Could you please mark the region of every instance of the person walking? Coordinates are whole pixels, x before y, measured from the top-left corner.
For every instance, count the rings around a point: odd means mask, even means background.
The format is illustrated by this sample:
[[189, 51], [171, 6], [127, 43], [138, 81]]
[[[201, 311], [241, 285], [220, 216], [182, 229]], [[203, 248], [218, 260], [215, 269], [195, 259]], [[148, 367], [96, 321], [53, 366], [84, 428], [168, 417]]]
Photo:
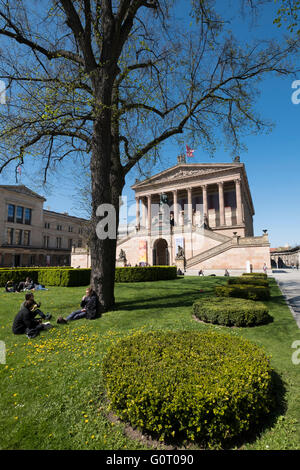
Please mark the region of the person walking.
[[267, 273], [267, 267], [266, 263], [264, 263], [263, 267], [263, 271], [266, 275]]

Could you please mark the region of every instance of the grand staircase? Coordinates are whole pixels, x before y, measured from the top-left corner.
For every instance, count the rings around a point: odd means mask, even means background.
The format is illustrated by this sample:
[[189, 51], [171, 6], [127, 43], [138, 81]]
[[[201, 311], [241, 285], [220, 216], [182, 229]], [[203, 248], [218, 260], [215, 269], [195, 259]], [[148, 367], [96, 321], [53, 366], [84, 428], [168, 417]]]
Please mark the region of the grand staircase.
[[196, 255], [186, 260], [186, 267], [187, 269], [191, 268], [195, 265], [204, 261], [208, 259], [216, 256], [226, 251], [231, 249], [232, 247], [237, 245], [233, 239], [230, 239], [214, 247]]
[[214, 247], [198, 254], [186, 260], [186, 268], [189, 269], [196, 265], [196, 264], [201, 263], [208, 259], [212, 258], [220, 254], [233, 248], [243, 248], [247, 247], [264, 246], [269, 246], [268, 238], [267, 234], [259, 237], [244, 237], [246, 238], [236, 237], [230, 238], [222, 235], [227, 240]]

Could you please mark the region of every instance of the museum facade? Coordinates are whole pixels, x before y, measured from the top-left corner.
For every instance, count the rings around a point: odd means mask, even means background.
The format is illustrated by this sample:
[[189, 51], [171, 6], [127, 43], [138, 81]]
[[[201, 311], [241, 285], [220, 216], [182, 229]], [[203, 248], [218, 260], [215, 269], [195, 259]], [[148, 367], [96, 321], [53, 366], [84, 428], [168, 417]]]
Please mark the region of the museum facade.
[[[260, 236], [254, 236], [253, 229], [254, 208], [245, 167], [238, 157], [231, 163], [186, 163], [184, 156], [179, 156], [176, 165], [143, 181], [137, 181], [132, 187], [135, 193], [136, 208], [135, 227], [134, 231], [119, 238], [117, 246], [117, 265], [179, 265], [184, 257], [184, 269], [202, 270], [245, 269], [262, 270], [264, 263], [270, 269], [270, 247], [267, 232]], [[90, 262], [85, 250], [75, 249], [72, 255], [72, 266], [88, 267]]]

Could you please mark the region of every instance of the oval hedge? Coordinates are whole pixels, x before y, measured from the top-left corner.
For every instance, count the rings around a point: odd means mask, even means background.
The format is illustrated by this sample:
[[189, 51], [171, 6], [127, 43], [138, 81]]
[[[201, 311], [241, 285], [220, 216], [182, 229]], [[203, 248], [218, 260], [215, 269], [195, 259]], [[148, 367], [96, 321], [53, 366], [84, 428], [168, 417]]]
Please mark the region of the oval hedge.
[[258, 278], [267, 279], [267, 277], [268, 277], [266, 273], [253, 272], [251, 273], [243, 273], [242, 276], [254, 278]]
[[219, 297], [212, 297], [194, 301], [192, 312], [197, 318], [205, 322], [227, 326], [248, 327], [268, 323], [271, 319], [267, 308], [263, 303], [246, 299]]
[[136, 334], [120, 340], [117, 344], [112, 346], [103, 361], [103, 374], [111, 409], [122, 419], [128, 422], [133, 426], [153, 435], [161, 440], [169, 438], [196, 440], [204, 444], [221, 443], [227, 439], [233, 438], [248, 430], [269, 412], [272, 402], [271, 371], [269, 361], [262, 349], [246, 340], [230, 335], [213, 332], [163, 331]]
[[253, 277], [251, 278], [244, 276], [246, 277], [240, 276], [242, 277], [236, 277], [228, 278], [227, 283], [227, 285], [237, 285], [235, 284], [241, 285], [248, 284], [252, 285], [265, 287], [269, 287], [269, 281], [263, 278], [257, 278]]
[[270, 291], [268, 287], [246, 284], [236, 284], [234, 285], [229, 285], [219, 286], [215, 287], [215, 292], [217, 296], [226, 297], [234, 297], [247, 299], [252, 300], [269, 300], [270, 296]]

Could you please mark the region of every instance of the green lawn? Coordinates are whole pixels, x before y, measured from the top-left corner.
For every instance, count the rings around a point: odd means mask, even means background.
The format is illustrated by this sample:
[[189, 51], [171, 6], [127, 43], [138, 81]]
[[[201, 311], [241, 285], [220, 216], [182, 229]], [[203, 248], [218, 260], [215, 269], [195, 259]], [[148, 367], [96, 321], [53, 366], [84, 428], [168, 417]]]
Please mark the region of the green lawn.
[[[300, 365], [292, 364], [292, 343], [300, 338], [300, 332], [274, 281], [272, 285], [272, 297], [268, 304], [274, 321], [267, 325], [245, 329], [206, 325], [192, 319], [191, 310], [193, 301], [213, 293], [213, 286], [224, 282], [224, 278], [203, 277], [185, 277], [177, 280], [116, 285], [117, 308], [95, 321], [80, 320], [67, 325], [58, 325], [53, 320], [54, 328], [31, 340], [24, 336], [14, 336], [11, 331], [12, 321], [23, 299], [23, 294], [6, 294], [1, 287], [0, 300], [0, 339], [6, 343], [6, 364], [0, 364], [0, 392], [1, 400], [0, 449], [147, 449], [145, 445], [124, 435], [124, 426], [107, 420], [107, 408], [101, 372], [101, 361], [109, 346], [119, 337], [143, 330], [163, 329], [176, 330], [196, 330], [211, 329], [243, 336], [263, 347], [268, 355], [272, 356], [271, 363], [278, 376], [278, 395], [280, 400], [276, 414], [266, 421], [264, 429], [247, 441], [236, 444], [240, 449], [300, 449]], [[36, 299], [42, 302], [42, 311], [52, 313], [55, 319], [60, 315], [65, 316], [77, 307], [86, 288], [51, 288], [36, 294]]]

